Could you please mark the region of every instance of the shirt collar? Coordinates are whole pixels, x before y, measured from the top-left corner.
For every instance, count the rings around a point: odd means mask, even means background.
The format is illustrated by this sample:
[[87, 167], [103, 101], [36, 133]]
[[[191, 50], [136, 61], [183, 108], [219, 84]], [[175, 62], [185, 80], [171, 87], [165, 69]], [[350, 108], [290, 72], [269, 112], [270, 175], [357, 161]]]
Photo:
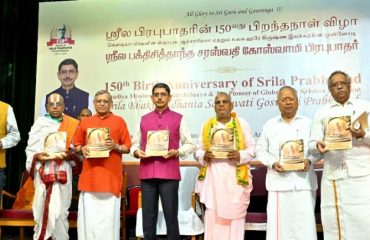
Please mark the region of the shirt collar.
[[168, 107], [165, 109], [161, 112], [160, 112], [156, 109], [154, 109], [154, 112], [159, 115], [162, 115], [170, 111], [169, 107]]
[[335, 101], [333, 101], [330, 105], [330, 107], [342, 106], [349, 105], [353, 105], [353, 100], [352, 99], [348, 99], [350, 100], [346, 100], [348, 101], [343, 104], [343, 105]]
[[[297, 113], [294, 117], [289, 123], [293, 122], [302, 118], [303, 117], [298, 114]], [[282, 118], [281, 113], [278, 118], [277, 118], [279, 122], [283, 122], [286, 123], [286, 121]]]
[[[75, 91], [76, 87], [75, 84], [70, 90], [69, 88], [68, 93], [73, 92]], [[59, 89], [63, 92], [66, 93], [67, 93], [67, 92], [66, 88], [65, 90], [61, 85]]]
[[59, 123], [63, 121], [63, 118], [64, 114], [62, 114], [62, 117], [57, 118], [53, 117], [48, 113], [47, 112], [44, 116], [49, 119], [50, 119], [55, 122]]
[[111, 113], [110, 111], [109, 113], [105, 115], [102, 117], [100, 115], [96, 114], [94, 115], [96, 116], [100, 119], [105, 119], [113, 115], [112, 111]]

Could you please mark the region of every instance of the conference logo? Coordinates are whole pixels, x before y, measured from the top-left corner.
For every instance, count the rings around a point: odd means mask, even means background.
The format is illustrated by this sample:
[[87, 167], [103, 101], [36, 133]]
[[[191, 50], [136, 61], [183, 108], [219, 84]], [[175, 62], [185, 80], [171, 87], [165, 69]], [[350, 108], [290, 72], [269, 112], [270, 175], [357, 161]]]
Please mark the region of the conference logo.
[[72, 37], [71, 29], [68, 25], [64, 24], [58, 24], [53, 27], [50, 32], [50, 39], [46, 44], [50, 51], [56, 53], [54, 54], [60, 55], [65, 54], [70, 51], [75, 43], [75, 42]]

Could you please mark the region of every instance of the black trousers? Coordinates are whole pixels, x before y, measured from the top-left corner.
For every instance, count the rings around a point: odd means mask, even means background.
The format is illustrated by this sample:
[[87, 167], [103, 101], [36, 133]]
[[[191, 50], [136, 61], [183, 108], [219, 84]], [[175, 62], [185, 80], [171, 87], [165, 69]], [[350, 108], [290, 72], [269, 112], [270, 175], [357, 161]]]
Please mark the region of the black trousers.
[[179, 226], [178, 221], [178, 194], [179, 182], [178, 180], [158, 179], [145, 179], [141, 181], [142, 193], [142, 204], [143, 222], [143, 226], [144, 240], [156, 240], [156, 229], [158, 213], [158, 209], [159, 195], [161, 198], [163, 211], [167, 229], [167, 240], [180, 240]]

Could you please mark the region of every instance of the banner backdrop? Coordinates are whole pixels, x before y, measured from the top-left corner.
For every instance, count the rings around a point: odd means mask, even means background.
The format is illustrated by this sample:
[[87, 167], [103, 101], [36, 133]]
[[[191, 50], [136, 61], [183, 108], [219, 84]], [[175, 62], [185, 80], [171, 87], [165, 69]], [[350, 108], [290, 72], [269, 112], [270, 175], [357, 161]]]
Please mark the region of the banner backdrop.
[[154, 109], [150, 99], [152, 85], [158, 82], [169, 83], [172, 93], [171, 109], [183, 113], [195, 140], [198, 136], [202, 123], [214, 114], [214, 95], [220, 91], [228, 92], [234, 101], [235, 111], [249, 122], [257, 139], [265, 121], [279, 113], [276, 100], [279, 88], [287, 84], [297, 89], [299, 98], [299, 113], [312, 118], [318, 108], [332, 100], [327, 88], [327, 78], [334, 70], [343, 70], [352, 77], [352, 98], [369, 99], [369, 73], [370, 53], [368, 44], [370, 24], [369, 20], [370, 1], [320, 0], [237, 0], [229, 1], [193, 0], [183, 1], [161, 0], [154, 1], [134, 0], [115, 1], [79, 1], [40, 3], [36, 97], [35, 101], [36, 111], [35, 118], [39, 115], [41, 104], [46, 94], [61, 86], [56, 74], [58, 65], [64, 58], [74, 58], [79, 64], [79, 76], [75, 85], [93, 95], [99, 90], [106, 89], [113, 95], [114, 103], [113, 112], [126, 120], [132, 135], [135, 131], [141, 116]]

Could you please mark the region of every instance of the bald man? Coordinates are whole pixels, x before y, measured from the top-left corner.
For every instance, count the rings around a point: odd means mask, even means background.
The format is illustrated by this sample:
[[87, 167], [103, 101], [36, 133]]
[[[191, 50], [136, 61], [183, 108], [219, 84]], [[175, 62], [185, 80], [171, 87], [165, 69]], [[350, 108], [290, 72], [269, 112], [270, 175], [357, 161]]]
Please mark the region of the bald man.
[[26, 168], [34, 180], [35, 190], [35, 194], [32, 207], [35, 223], [34, 234], [33, 239], [62, 239], [69, 239], [68, 232], [68, 210], [71, 204], [72, 190], [72, 175], [71, 160], [78, 160], [75, 156], [69, 149], [77, 128], [79, 121], [63, 113], [64, 107], [64, 100], [61, 95], [54, 93], [49, 96], [46, 104], [47, 114], [38, 118], [30, 130], [28, 144], [26, 150], [27, 159], [26, 164]]

